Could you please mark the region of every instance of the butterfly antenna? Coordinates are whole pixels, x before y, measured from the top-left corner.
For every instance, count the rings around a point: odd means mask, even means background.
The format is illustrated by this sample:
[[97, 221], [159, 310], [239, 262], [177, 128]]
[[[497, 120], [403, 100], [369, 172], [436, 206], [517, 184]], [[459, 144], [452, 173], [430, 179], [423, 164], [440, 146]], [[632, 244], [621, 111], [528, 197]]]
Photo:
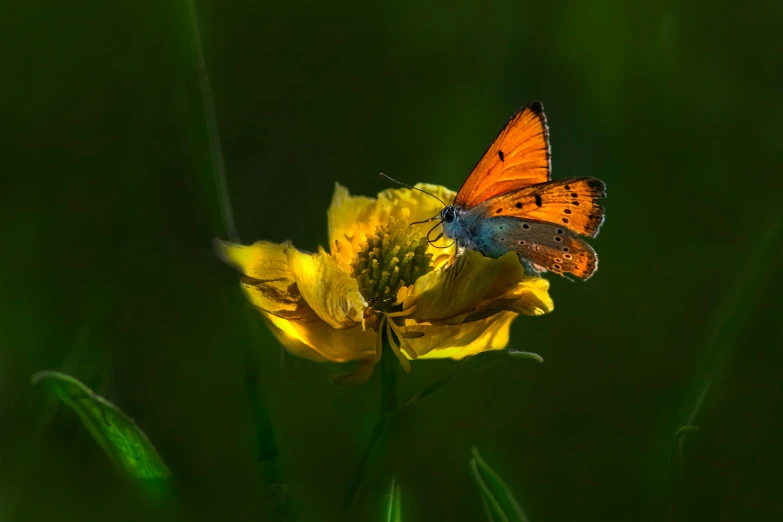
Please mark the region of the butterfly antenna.
[[440, 217], [440, 213], [439, 211], [436, 215], [426, 220], [419, 221], [417, 222], [413, 222], [408, 225], [409, 227], [414, 225], [427, 223], [439, 218]]
[[454, 243], [453, 241], [448, 245], [444, 246], [440, 246], [433, 244], [436, 242], [443, 236], [443, 231], [433, 240], [429, 239], [430, 234], [440, 225], [442, 224], [443, 220], [442, 220], [431, 228], [427, 235], [427, 241], [429, 245], [435, 248], [443, 249], [451, 247]]
[[436, 196], [426, 191], [421, 189], [401, 182], [394, 179], [383, 173], [379, 173], [380, 177], [387, 180], [400, 185], [407, 187], [411, 189], [416, 190], [431, 196], [441, 202], [445, 206], [443, 207], [449, 206], [445, 202]]

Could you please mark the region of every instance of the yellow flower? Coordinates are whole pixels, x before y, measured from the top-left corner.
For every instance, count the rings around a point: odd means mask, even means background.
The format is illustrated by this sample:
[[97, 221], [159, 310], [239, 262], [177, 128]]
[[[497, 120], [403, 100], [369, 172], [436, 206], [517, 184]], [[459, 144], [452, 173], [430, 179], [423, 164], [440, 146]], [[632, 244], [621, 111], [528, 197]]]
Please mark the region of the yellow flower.
[[[377, 199], [350, 195], [346, 188], [337, 184], [328, 213], [329, 253], [319, 246], [317, 254], [299, 251], [288, 242], [279, 245], [261, 240], [248, 246], [215, 240], [216, 253], [241, 271], [241, 285], [252, 304], [257, 307], [275, 335], [292, 354], [318, 361], [362, 361], [358, 370], [342, 380], [360, 382], [368, 378], [381, 355], [382, 335], [386, 333], [389, 343], [407, 372], [412, 358], [450, 358], [458, 359], [487, 350], [502, 349], [508, 344], [510, 323], [519, 315], [541, 315], [554, 310], [547, 279], [526, 276], [514, 252], [493, 260], [473, 251], [458, 252], [445, 239], [429, 245], [425, 237], [432, 224], [408, 224], [437, 215], [443, 205], [424, 193], [405, 188], [384, 190]], [[453, 201], [455, 193], [441, 186], [420, 184], [416, 186], [446, 201]]]

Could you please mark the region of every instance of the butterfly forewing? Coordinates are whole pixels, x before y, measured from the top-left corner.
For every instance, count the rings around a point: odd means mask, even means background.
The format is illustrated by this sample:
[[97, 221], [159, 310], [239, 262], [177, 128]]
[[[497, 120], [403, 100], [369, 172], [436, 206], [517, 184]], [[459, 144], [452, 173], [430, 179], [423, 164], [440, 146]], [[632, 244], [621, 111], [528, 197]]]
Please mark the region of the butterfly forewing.
[[553, 181], [516, 190], [497, 196], [475, 208], [470, 212], [482, 212], [488, 217], [511, 216], [547, 222], [569, 229], [578, 234], [593, 237], [597, 235], [604, 218], [604, 209], [596, 200], [606, 197], [605, 184], [596, 178], [583, 177]]
[[528, 104], [515, 113], [487, 150], [460, 189], [455, 200], [455, 207], [470, 208], [499, 194], [531, 185], [548, 181], [550, 177], [550, 154], [548, 129], [542, 105], [538, 100]]

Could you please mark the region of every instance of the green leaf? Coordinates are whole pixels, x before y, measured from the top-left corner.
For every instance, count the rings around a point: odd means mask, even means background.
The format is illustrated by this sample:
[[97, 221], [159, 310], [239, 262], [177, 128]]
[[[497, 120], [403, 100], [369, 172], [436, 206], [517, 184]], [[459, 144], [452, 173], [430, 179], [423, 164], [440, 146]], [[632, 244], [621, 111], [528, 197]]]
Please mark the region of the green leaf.
[[385, 508], [383, 520], [386, 522], [402, 522], [401, 507], [401, 493], [400, 488], [396, 481], [395, 477], [392, 477], [388, 497], [387, 504]]
[[480, 492], [487, 517], [490, 522], [528, 522], [528, 518], [505, 483], [495, 471], [481, 457], [477, 449], [474, 446], [471, 450], [472, 457], [469, 462], [472, 476]]
[[43, 384], [76, 412], [89, 432], [105, 452], [114, 465], [126, 476], [133, 479], [168, 479], [171, 474], [145, 435], [138, 427], [133, 420], [110, 402], [95, 393], [78, 380], [68, 375], [56, 371], [47, 370], [35, 373], [31, 379], [31, 385]]

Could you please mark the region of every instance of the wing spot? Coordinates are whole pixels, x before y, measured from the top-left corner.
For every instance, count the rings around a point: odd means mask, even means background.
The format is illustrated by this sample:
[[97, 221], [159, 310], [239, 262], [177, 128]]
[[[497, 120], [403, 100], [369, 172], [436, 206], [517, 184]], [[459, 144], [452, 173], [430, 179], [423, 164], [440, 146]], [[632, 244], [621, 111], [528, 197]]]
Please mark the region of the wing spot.
[[498, 208], [500, 209], [497, 209], [496, 213], [499, 214], [502, 212], [502, 208]]
[[543, 203], [542, 204], [542, 199], [541, 195], [537, 194], [535, 196], [535, 202], [537, 207], [541, 207]]
[[573, 257], [569, 254], [564, 254], [564, 258], [569, 260]]
[[566, 190], [570, 190], [570, 185], [564, 185], [564, 189]]
[[569, 250], [569, 248], [567, 247], [563, 247], [563, 251], [566, 252], [570, 251]]
[[501, 161], [504, 162], [504, 155], [503, 151], [499, 150], [498, 151], [498, 155]]
[[571, 197], [576, 198], [578, 197], [578, 194], [576, 193], [571, 193]]
[[558, 258], [555, 258], [555, 262], [560, 263], [562, 263], [562, 259]]
[[558, 236], [556, 236], [554, 237], [555, 241], [560, 242], [562, 241], [562, 238]]
[[563, 229], [558, 229], [557, 232], [557, 234], [562, 235], [564, 233]]
[[519, 243], [521, 245], [525, 245], [525, 241], [524, 240], [520, 240]]
[[515, 205], [517, 209], [521, 209], [523, 205], [521, 202], [517, 202], [516, 205]]
[[561, 266], [558, 264], [554, 264], [553, 267], [554, 269], [559, 270], [561, 269]]
[[572, 201], [572, 205], [577, 206], [579, 206], [579, 202], [577, 201]]
[[527, 229], [526, 230], [530, 228], [530, 226], [526, 223], [525, 223], [522, 225], [523, 229]]
[[562, 222], [565, 224], [568, 224], [569, 222], [568, 218], [562, 218]]
[[566, 214], [570, 214], [573, 212], [569, 209], [567, 208], [562, 211]]

